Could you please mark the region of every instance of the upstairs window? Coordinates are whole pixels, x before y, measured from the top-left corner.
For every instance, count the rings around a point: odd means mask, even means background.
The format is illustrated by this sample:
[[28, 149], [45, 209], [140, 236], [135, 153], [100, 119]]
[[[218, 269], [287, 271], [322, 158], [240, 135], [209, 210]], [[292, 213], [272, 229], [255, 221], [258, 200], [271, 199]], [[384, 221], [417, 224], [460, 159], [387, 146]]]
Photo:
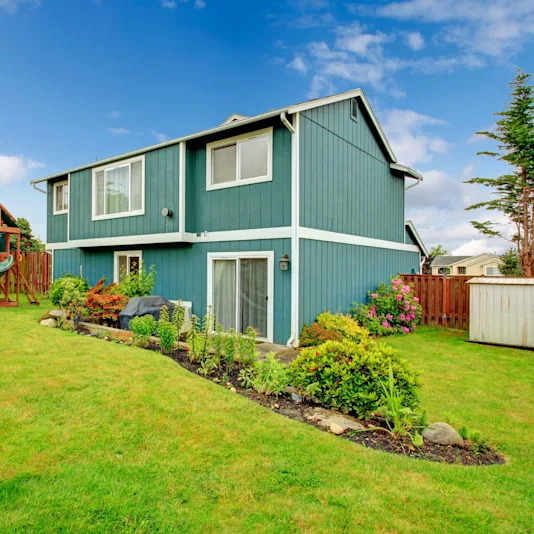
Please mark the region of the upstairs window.
[[466, 272], [467, 270], [465, 266], [459, 266], [458, 269], [458, 274], [461, 275], [466, 275]]
[[69, 203], [69, 186], [68, 181], [59, 182], [54, 185], [54, 196], [53, 200], [54, 204], [54, 208], [53, 212], [55, 216], [56, 215], [68, 213]]
[[207, 190], [212, 190], [262, 182], [272, 180], [272, 140], [273, 132], [272, 127], [249, 134], [234, 137], [208, 144], [206, 148], [206, 176]]
[[104, 167], [93, 169], [92, 182], [93, 205], [92, 214], [94, 220], [114, 218], [144, 214], [144, 185], [145, 179], [144, 156], [142, 156]]

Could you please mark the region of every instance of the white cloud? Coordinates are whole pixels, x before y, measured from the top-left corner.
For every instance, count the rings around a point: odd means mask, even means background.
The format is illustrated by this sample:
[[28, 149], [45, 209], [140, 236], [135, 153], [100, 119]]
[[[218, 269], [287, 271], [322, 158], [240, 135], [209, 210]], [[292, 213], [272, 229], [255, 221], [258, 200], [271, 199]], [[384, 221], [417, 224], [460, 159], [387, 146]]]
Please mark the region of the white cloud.
[[107, 117], [115, 120], [119, 118], [120, 116], [120, 112], [116, 111], [112, 111], [106, 114]]
[[0, 10], [4, 10], [6, 12], [11, 14], [15, 13], [19, 5], [24, 4], [28, 4], [33, 7], [38, 7], [40, 4], [40, 0], [0, 0]]
[[28, 174], [33, 170], [44, 166], [44, 164], [21, 155], [15, 156], [0, 154], [0, 184], [5, 185], [14, 181], [27, 178]]
[[443, 120], [418, 113], [412, 110], [393, 109], [381, 114], [386, 117], [382, 124], [387, 137], [399, 161], [409, 166], [430, 161], [435, 153], [443, 154], [448, 152], [449, 143], [440, 137], [424, 132], [425, 128], [436, 125], [440, 126], [446, 124]]
[[506, 0], [408, 0], [376, 5], [360, 4], [356, 9], [370, 16], [385, 17], [406, 21], [411, 20], [442, 25], [438, 36], [443, 42], [454, 45], [463, 50], [484, 56], [500, 57], [515, 52], [530, 40], [534, 34], [534, 2], [530, 0], [517, 0], [513, 2]]
[[483, 238], [472, 239], [469, 241], [452, 250], [451, 254], [461, 256], [474, 256], [489, 252], [502, 253], [504, 245], [488, 238], [481, 237]]
[[473, 173], [475, 166], [474, 164], [469, 164], [463, 169], [462, 174], [465, 179], [469, 179], [473, 177]]
[[130, 134], [130, 130], [120, 127], [116, 127], [118, 128], [108, 128], [108, 131], [113, 134], [116, 135], [126, 135]]
[[306, 74], [308, 69], [308, 68], [301, 55], [296, 55], [293, 59], [292, 61], [287, 64], [287, 67], [296, 71], [301, 74]]
[[360, 56], [365, 57], [370, 53], [377, 52], [381, 53], [382, 49], [381, 45], [385, 43], [393, 41], [396, 37], [384, 33], [380, 31], [373, 33], [367, 33], [364, 26], [356, 22], [350, 26], [341, 27], [337, 28], [337, 32], [338, 36], [335, 45], [339, 49], [348, 51]]
[[194, 5], [196, 9], [202, 9], [206, 7], [206, 5], [207, 5], [205, 0], [195, 0], [195, 1]]
[[174, 0], [161, 0], [161, 4], [163, 8], [171, 9], [175, 9], [177, 6], [177, 2]]
[[405, 35], [405, 40], [408, 47], [415, 51], [419, 51], [423, 49], [425, 45], [424, 39], [420, 32], [410, 32]]
[[[471, 144], [480, 142], [485, 141], [489, 139], [487, 136], [474, 133], [467, 139], [467, 143]], [[494, 124], [490, 126], [481, 130], [482, 131], [486, 131], [495, 132], [497, 128], [497, 124]]]
[[151, 133], [153, 134], [159, 144], [166, 141], [170, 139], [166, 134], [159, 132], [153, 129], [151, 129]]

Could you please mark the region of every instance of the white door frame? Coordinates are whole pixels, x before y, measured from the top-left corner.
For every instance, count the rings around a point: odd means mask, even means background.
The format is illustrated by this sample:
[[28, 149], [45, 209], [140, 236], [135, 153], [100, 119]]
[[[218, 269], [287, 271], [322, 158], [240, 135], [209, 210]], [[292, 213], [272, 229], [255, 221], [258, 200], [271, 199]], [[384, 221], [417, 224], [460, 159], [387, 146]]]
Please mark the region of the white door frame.
[[274, 333], [274, 251], [251, 251], [249, 252], [211, 252], [207, 254], [207, 306], [213, 306], [213, 266], [214, 260], [236, 260], [236, 321], [239, 310], [239, 278], [240, 274], [239, 263], [239, 259], [266, 259], [268, 272], [267, 277], [267, 293], [268, 299], [267, 314], [267, 332], [265, 337], [260, 337], [261, 340], [272, 342]]

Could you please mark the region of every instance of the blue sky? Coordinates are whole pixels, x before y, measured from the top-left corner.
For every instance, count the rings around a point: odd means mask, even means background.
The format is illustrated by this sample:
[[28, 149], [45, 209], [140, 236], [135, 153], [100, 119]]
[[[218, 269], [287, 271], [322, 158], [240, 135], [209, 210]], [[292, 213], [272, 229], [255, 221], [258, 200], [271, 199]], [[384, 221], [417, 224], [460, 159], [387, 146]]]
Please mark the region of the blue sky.
[[515, 76], [515, 66], [533, 72], [534, 10], [533, 0], [414, 0], [355, 3], [318, 0], [279, 0], [275, 2], [196, 0], [147, 0], [136, 2], [101, 0], [0, 0], [0, 200], [15, 216], [29, 218], [38, 236], [46, 240], [45, 196], [31, 189], [28, 180], [214, 126], [233, 112], [250, 115], [310, 98], [361, 87], [366, 93], [401, 163], [409, 165], [425, 175], [425, 183], [407, 193], [407, 211], [428, 246], [443, 242], [449, 250], [463, 254], [503, 250], [508, 244], [504, 240], [482, 238], [467, 222], [474, 216], [462, 208], [485, 197], [486, 192], [461, 182], [470, 176], [499, 176], [504, 166], [475, 155], [492, 144], [473, 135], [474, 131], [494, 126], [493, 112], [502, 109], [508, 98], [508, 82]]

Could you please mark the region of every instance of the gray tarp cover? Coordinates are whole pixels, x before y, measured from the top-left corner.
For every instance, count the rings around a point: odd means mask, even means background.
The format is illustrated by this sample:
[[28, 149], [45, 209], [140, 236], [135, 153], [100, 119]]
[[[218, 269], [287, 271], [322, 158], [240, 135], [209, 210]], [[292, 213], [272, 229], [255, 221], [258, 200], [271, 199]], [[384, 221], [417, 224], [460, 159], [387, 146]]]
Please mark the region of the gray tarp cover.
[[130, 320], [136, 316], [151, 315], [157, 320], [159, 317], [162, 306], [166, 305], [169, 310], [169, 314], [172, 315], [174, 306], [171, 302], [160, 296], [149, 296], [147, 297], [135, 297], [131, 298], [127, 305], [119, 315], [119, 320], [121, 329], [128, 329]]

